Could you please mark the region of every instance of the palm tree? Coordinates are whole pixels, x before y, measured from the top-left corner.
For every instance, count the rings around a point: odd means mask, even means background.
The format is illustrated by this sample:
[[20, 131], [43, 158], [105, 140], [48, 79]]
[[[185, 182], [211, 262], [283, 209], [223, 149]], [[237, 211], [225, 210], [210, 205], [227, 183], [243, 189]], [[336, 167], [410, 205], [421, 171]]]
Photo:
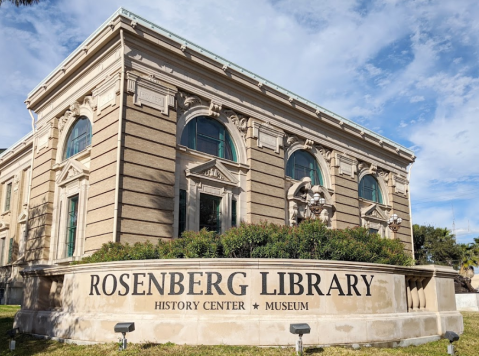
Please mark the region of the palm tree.
[[[6, 0], [12, 3], [16, 6], [18, 7], [22, 5], [27, 6], [27, 5], [31, 5], [39, 3], [40, 0]], [[5, 0], [0, 0], [0, 5], [7, 1]]]
[[460, 274], [465, 277], [467, 277], [468, 271], [472, 271], [472, 277], [474, 274], [474, 267], [479, 267], [479, 245], [475, 239], [476, 243], [464, 244], [460, 244], [461, 250], [461, 257]]

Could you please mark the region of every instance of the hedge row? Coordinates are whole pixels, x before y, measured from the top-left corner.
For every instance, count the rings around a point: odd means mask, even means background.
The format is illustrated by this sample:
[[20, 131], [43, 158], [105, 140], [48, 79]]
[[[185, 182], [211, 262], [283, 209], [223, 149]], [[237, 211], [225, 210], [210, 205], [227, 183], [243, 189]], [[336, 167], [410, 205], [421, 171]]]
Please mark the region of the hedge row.
[[384, 264], [408, 266], [412, 264], [411, 256], [404, 251], [404, 246], [399, 240], [382, 238], [376, 234], [370, 234], [366, 228], [356, 228], [340, 230], [327, 229], [325, 225], [316, 220], [306, 220], [297, 227], [281, 226], [265, 222], [258, 224], [242, 224], [238, 227], [231, 229], [220, 235], [204, 230], [198, 232], [188, 231], [183, 233], [182, 238], [169, 241], [159, 241], [156, 246], [149, 242], [133, 244], [107, 243], [92, 255], [83, 259], [80, 263], [92, 263], [113, 261], [157, 259], [196, 258], [279, 258], [302, 259], [334, 260], [379, 263]]

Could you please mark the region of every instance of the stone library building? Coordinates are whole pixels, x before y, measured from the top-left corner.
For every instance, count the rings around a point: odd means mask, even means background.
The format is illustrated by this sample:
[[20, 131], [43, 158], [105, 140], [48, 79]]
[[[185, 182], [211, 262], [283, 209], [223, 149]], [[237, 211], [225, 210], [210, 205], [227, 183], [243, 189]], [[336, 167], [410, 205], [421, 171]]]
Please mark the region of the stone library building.
[[[296, 225], [311, 215], [308, 203], [317, 191], [324, 200], [324, 208], [319, 217], [331, 229], [362, 226], [386, 238], [399, 238], [410, 253], [413, 249], [410, 216], [408, 167], [416, 159], [412, 151], [382, 136], [305, 99], [125, 9], [121, 8], [90, 36], [29, 94], [26, 103], [27, 109], [36, 114], [33, 131], [0, 154], [0, 303], [21, 304], [24, 283], [19, 272], [27, 266], [66, 265], [94, 252], [107, 242], [130, 243], [180, 238], [183, 231], [206, 228], [220, 233], [240, 224], [266, 221], [278, 224]], [[403, 220], [396, 234], [388, 229], [388, 220], [394, 213]]]

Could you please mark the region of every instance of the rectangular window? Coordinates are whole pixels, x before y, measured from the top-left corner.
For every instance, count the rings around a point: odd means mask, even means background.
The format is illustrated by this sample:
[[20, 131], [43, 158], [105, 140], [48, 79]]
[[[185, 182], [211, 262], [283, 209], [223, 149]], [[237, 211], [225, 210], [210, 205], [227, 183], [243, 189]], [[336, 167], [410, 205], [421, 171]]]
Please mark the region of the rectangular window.
[[179, 220], [178, 237], [181, 237], [182, 233], [185, 231], [186, 227], [186, 190], [184, 190], [180, 189], [179, 193]]
[[10, 241], [8, 253], [8, 262], [7, 262], [8, 264], [12, 263], [13, 253], [14, 242], [13, 238], [10, 238]]
[[200, 194], [200, 230], [205, 228], [209, 231], [216, 231], [219, 235], [221, 232], [221, 224], [220, 213], [221, 198], [215, 196], [204, 194]]
[[67, 257], [73, 256], [75, 248], [76, 237], [77, 229], [78, 207], [78, 195], [68, 198], [68, 219], [67, 236], [66, 247]]
[[6, 193], [5, 198], [4, 211], [10, 211], [11, 199], [12, 183], [8, 183], [6, 187]]
[[231, 218], [231, 227], [236, 227], [237, 225], [237, 202], [236, 200], [232, 200]]
[[369, 234], [378, 234], [379, 232], [379, 230], [377, 229], [370, 228], [369, 230]]
[[3, 266], [4, 264], [5, 246], [5, 242], [6, 238], [1, 238], [0, 241], [0, 266]]

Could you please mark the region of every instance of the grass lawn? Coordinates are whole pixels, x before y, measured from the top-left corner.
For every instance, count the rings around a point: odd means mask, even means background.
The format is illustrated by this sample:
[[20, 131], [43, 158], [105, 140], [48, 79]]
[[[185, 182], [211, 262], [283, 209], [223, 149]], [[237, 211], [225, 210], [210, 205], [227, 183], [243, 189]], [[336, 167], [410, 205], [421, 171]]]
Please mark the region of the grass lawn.
[[[12, 327], [14, 315], [19, 308], [15, 306], [0, 306], [0, 356], [9, 355], [39, 355], [58, 356], [65, 355], [98, 356], [119, 355], [118, 346], [114, 343], [89, 346], [68, 345], [53, 341], [38, 340], [25, 335], [17, 336], [17, 346], [14, 352], [9, 351], [8, 342], [5, 332]], [[127, 350], [121, 353], [122, 356], [137, 355], [245, 355], [276, 356], [291, 356], [296, 354], [293, 348], [267, 348], [232, 346], [183, 346], [171, 344], [154, 345], [150, 344], [129, 344]], [[380, 356], [391, 355], [447, 355], [448, 340], [441, 340], [436, 342], [414, 347], [388, 349], [364, 348], [357, 350], [342, 347], [312, 348], [306, 349], [305, 355], [349, 355], [353, 356], [374, 355]], [[465, 331], [456, 345], [456, 354], [463, 356], [479, 356], [479, 313], [469, 312], [463, 312]]]

